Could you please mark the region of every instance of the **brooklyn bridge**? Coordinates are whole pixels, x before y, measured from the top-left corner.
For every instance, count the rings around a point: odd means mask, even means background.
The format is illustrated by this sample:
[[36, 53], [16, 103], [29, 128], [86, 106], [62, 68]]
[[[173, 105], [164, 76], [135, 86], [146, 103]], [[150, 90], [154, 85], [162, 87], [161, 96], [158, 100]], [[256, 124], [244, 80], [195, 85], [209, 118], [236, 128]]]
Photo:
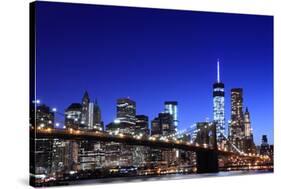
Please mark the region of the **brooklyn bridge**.
[[103, 131], [92, 131], [73, 129], [51, 129], [53, 128], [39, 129], [37, 128], [33, 133], [35, 138], [40, 139], [56, 139], [69, 140], [80, 141], [82, 140], [100, 142], [116, 142], [129, 145], [146, 146], [152, 148], [157, 148], [176, 149], [188, 151], [196, 153], [196, 165], [197, 173], [214, 173], [219, 171], [219, 165], [218, 163], [219, 157], [230, 158], [240, 158], [240, 159], [254, 162], [255, 161], [266, 162], [268, 157], [256, 154], [247, 154], [242, 152], [237, 148], [233, 145], [233, 148], [231, 150], [218, 147], [217, 142], [216, 132], [216, 128], [215, 124], [210, 124], [209, 126], [197, 130], [196, 137], [193, 142], [189, 142], [176, 138], [158, 138], [151, 136], [138, 136], [128, 135], [121, 133], [116, 134]]

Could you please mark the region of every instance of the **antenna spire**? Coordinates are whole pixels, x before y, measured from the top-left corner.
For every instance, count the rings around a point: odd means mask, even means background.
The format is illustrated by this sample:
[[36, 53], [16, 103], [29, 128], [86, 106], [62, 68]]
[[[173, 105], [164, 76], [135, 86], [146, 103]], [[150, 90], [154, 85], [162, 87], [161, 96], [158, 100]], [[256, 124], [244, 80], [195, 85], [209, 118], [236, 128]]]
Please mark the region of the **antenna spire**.
[[220, 83], [220, 63], [218, 58], [217, 63], [217, 82]]

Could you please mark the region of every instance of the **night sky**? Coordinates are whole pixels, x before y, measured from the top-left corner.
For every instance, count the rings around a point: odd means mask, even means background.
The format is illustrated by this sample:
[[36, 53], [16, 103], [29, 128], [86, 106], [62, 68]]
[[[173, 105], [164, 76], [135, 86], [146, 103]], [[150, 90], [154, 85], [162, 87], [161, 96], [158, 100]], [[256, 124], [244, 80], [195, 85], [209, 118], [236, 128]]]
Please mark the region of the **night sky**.
[[[189, 129], [192, 124], [199, 121], [205, 121], [207, 117], [212, 119], [212, 86], [216, 79], [216, 62], [219, 57], [221, 64], [221, 80], [225, 84], [226, 120], [230, 120], [230, 88], [241, 87], [244, 91], [244, 107], [248, 107], [250, 111], [255, 142], [260, 144], [262, 134], [268, 135], [269, 142], [273, 144], [273, 17], [263, 16], [167, 10], [73, 4], [37, 2], [36, 19], [36, 35], [37, 97], [43, 103], [56, 108], [62, 113], [72, 102], [81, 102], [84, 91], [88, 90], [91, 100], [97, 97], [102, 113], [103, 121], [107, 124], [116, 117], [116, 99], [122, 97], [129, 97], [137, 102], [137, 114], [144, 114], [149, 116], [150, 121], [164, 110], [164, 101], [174, 100], [179, 102], [179, 129]], [[63, 116], [57, 118], [63, 121]]]

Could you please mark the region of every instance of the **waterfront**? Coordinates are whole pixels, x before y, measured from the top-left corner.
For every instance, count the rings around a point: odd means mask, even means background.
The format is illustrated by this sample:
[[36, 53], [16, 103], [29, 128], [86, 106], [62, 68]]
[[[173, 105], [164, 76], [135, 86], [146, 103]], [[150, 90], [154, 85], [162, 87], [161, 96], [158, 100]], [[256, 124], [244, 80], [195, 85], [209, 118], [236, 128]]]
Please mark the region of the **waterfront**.
[[122, 184], [120, 183], [151, 181], [161, 181], [172, 180], [191, 179], [195, 179], [213, 177], [237, 176], [247, 175], [264, 174], [269, 174], [274, 172], [273, 170], [273, 166], [264, 166], [257, 169], [252, 169], [246, 170], [246, 167], [240, 170], [230, 171], [220, 171], [217, 173], [206, 173], [202, 174], [194, 173], [182, 173], [164, 174], [146, 175], [140, 176], [132, 175], [114, 176], [95, 178], [85, 178], [73, 179], [75, 178], [69, 179], [71, 178], [64, 180], [49, 180], [48, 182], [42, 183], [37, 183], [37, 187], [48, 186], [53, 186], [78, 185], [99, 184], [118, 183]]
[[81, 185], [94, 184], [118, 183], [131, 182], [155, 181], [176, 180], [187, 179], [191, 179], [206, 178], [211, 177], [232, 176], [252, 175], [257, 174], [269, 174], [273, 173], [273, 169], [265, 169], [263, 170], [259, 170], [239, 171], [230, 171], [224, 172], [226, 171], [221, 171], [217, 173], [193, 174], [195, 173], [189, 174], [177, 174], [163, 175], [147, 176], [127, 177], [110, 178], [100, 179], [83, 180], [75, 181], [71, 181], [67, 183], [72, 185], [72, 184], [76, 185], [77, 184]]

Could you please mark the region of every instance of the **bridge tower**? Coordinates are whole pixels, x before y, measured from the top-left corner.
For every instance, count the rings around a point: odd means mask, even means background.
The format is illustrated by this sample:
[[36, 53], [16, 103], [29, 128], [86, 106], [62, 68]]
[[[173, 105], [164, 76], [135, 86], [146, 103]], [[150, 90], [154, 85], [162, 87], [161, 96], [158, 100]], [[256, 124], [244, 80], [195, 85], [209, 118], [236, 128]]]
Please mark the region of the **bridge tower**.
[[204, 150], [196, 152], [196, 159], [197, 173], [215, 173], [219, 171], [218, 168], [218, 151], [217, 142], [216, 123], [214, 122], [201, 122], [197, 123], [197, 131], [198, 129], [197, 135], [195, 141], [196, 142], [201, 145], [207, 145], [208, 147], [211, 146], [213, 150], [204, 151]]

